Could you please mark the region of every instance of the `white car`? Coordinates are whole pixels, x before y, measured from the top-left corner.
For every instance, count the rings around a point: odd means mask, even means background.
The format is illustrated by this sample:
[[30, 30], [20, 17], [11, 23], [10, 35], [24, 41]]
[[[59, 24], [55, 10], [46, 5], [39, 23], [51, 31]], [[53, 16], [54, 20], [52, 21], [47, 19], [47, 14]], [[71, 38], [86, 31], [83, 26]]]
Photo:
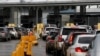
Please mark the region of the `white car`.
[[100, 56], [100, 34], [99, 32], [93, 40], [89, 47], [88, 51], [86, 55], [87, 56]]
[[78, 25], [78, 27], [83, 27], [87, 29], [89, 33], [92, 33], [93, 31], [92, 27], [88, 25]]
[[69, 47], [66, 51], [67, 51], [67, 56], [86, 56], [87, 50], [90, 44], [95, 36], [96, 35], [88, 34], [85, 34], [81, 35], [76, 36], [76, 39], [75, 37], [73, 44], [70, 46]]
[[15, 28], [13, 27], [7, 27], [8, 31], [10, 32], [12, 40], [13, 39], [18, 39], [18, 37], [19, 37], [17, 32]]
[[48, 34], [51, 30], [55, 30], [56, 27], [46, 27], [42, 33], [42, 39], [45, 40], [46, 40], [46, 38]]
[[59, 33], [55, 40], [55, 46], [57, 47], [54, 47], [58, 50], [61, 50], [62, 48], [62, 46], [64, 42], [64, 40], [66, 40], [68, 36], [71, 32], [87, 32], [87, 29], [83, 28], [75, 27], [76, 28], [70, 27], [62, 27], [60, 30], [60, 35]]

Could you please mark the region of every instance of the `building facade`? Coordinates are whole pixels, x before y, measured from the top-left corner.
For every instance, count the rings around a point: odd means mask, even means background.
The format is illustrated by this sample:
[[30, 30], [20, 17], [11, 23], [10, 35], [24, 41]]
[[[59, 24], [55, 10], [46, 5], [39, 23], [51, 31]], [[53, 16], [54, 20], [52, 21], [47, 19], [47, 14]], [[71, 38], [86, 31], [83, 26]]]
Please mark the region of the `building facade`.
[[[42, 23], [47, 24], [47, 22], [48, 24], [47, 19], [48, 21], [47, 16], [52, 14], [55, 15], [59, 15], [63, 16], [60, 18], [63, 20], [59, 20], [62, 25], [67, 22], [72, 22], [70, 21], [74, 22], [76, 18], [77, 21], [77, 19], [80, 15], [84, 15], [80, 18], [83, 20], [80, 21], [84, 21], [85, 20], [86, 22], [84, 24], [94, 25], [95, 24], [99, 21], [98, 20], [100, 13], [99, 13], [100, 11], [99, 4], [100, 4], [99, 2], [98, 4], [99, 0], [0, 0], [0, 26], [4, 26], [8, 24], [9, 23], [13, 23], [17, 26], [19, 26], [23, 25], [25, 27], [31, 27], [31, 26], [36, 24], [38, 23]], [[92, 21], [90, 21], [90, 18], [94, 18], [91, 20], [95, 20], [95, 23], [92, 23]], [[94, 4], [95, 4], [95, 3], [99, 5], [92, 5]], [[97, 20], [93, 19], [96, 18], [97, 18]], [[89, 4], [91, 5], [86, 5]], [[65, 23], [62, 23], [63, 22]]]

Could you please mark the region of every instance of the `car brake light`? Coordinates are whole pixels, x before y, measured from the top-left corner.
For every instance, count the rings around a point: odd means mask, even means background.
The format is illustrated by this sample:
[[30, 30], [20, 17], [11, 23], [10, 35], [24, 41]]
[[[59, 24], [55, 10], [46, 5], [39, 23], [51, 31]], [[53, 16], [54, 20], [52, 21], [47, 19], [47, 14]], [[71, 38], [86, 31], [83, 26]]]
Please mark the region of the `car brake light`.
[[62, 42], [62, 36], [61, 34], [58, 38], [58, 42]]
[[69, 43], [72, 43], [73, 37], [72, 35], [69, 40]]
[[49, 36], [48, 35], [47, 40], [50, 40], [52, 38]]
[[87, 52], [85, 50], [81, 50], [83, 49], [79, 47], [76, 47], [75, 50], [77, 52]]
[[54, 40], [48, 40], [52, 43], [54, 43]]
[[1, 33], [2, 36], [5, 36], [5, 33]]
[[6, 32], [2, 32], [0, 33], [4, 33]]

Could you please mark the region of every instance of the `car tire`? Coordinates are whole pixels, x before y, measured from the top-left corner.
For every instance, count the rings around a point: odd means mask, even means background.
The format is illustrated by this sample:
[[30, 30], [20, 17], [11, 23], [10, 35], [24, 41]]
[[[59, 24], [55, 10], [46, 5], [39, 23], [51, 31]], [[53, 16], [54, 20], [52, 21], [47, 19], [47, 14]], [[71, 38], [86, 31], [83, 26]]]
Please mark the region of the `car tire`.
[[57, 50], [55, 49], [53, 53], [53, 56], [57, 56]]
[[50, 53], [48, 48], [46, 48], [46, 53], [49, 54]]
[[7, 39], [6, 37], [5, 41], [9, 41], [8, 37]]
[[69, 55], [71, 56], [71, 54]]
[[22, 38], [21, 37], [21, 34], [18, 34], [18, 39]]
[[8, 41], [12, 40], [10, 39], [12, 38], [8, 38]]
[[45, 40], [43, 36], [42, 35], [42, 40]]
[[62, 55], [65, 56], [66, 56], [66, 49], [64, 43], [62, 46]]
[[50, 54], [50, 51], [47, 45], [46, 46], [46, 53], [49, 54]]
[[45, 41], [46, 39], [45, 35], [44, 37], [41, 38]]
[[54, 54], [52, 55], [57, 56], [61, 55], [60, 50], [58, 48], [57, 42], [55, 43], [55, 47]]

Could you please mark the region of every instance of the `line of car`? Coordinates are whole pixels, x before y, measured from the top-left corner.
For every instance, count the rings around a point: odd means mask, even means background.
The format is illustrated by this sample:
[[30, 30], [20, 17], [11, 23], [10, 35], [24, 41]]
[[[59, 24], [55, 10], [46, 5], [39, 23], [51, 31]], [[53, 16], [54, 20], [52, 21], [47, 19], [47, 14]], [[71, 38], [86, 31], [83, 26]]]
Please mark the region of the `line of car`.
[[24, 28], [12, 27], [0, 27], [0, 41], [9, 41], [13, 39], [20, 39], [21, 37], [22, 32], [26, 30]]
[[90, 44], [87, 50], [87, 52], [85, 56], [100, 56], [100, 30], [95, 30], [95, 35], [96, 35], [92, 42]]
[[[54, 56], [56, 55], [63, 56], [61, 55], [66, 56], [86, 56], [88, 49], [88, 48], [90, 45], [90, 44], [95, 37], [97, 35], [93, 32], [92, 27], [88, 26], [90, 27], [84, 26], [80, 25], [82, 26], [67, 27], [60, 27], [62, 28], [52, 27], [46, 27], [43, 33], [42, 34], [42, 39], [45, 40], [46, 40], [46, 53], [50, 54], [51, 52]], [[58, 29], [60, 30], [55, 30]], [[49, 30], [47, 29], [49, 28]]]

